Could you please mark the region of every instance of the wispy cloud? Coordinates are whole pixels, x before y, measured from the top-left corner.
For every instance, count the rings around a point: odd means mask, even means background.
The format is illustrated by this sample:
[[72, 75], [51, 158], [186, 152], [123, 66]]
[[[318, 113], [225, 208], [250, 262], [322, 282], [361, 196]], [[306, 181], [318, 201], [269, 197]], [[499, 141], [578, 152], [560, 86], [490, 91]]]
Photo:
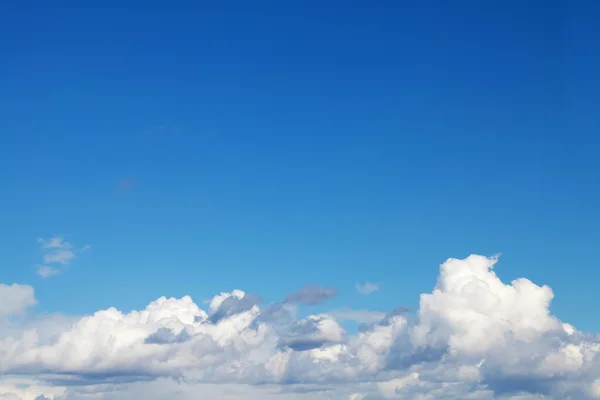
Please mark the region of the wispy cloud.
[[54, 267], [45, 265], [38, 265], [38, 273], [41, 277], [46, 278], [56, 275], [60, 272], [59, 268]]
[[337, 292], [334, 288], [327, 288], [320, 285], [305, 285], [297, 291], [287, 296], [283, 303], [311, 305], [318, 305], [336, 296]]
[[355, 287], [357, 291], [358, 292], [364, 295], [368, 295], [372, 294], [372, 293], [380, 290], [380, 285], [374, 283], [368, 282], [363, 283], [365, 284], [357, 283], [356, 283]]
[[80, 249], [75, 248], [70, 242], [65, 241], [62, 236], [53, 236], [47, 239], [38, 238], [38, 241], [44, 254], [42, 264], [39, 264], [37, 270], [39, 275], [45, 278], [57, 275], [65, 269], [75, 258], [77, 253], [85, 251], [89, 249], [91, 245], [86, 245]]

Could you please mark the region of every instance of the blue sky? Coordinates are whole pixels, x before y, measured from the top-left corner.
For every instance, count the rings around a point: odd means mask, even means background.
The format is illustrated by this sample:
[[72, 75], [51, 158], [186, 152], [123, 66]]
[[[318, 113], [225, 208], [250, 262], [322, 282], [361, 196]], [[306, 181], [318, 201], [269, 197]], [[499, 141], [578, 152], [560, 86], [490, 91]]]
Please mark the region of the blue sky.
[[[1, 280], [34, 285], [39, 311], [81, 315], [112, 306], [125, 310], [140, 308], [159, 296], [192, 296], [197, 302], [236, 287], [276, 302], [303, 284], [320, 284], [340, 292], [327, 306], [388, 310], [399, 305], [416, 308], [420, 293], [432, 291], [440, 264], [449, 257], [502, 254], [496, 271], [505, 282], [523, 276], [554, 289], [553, 311], [582, 330], [599, 330], [595, 312], [600, 306], [597, 295], [600, 177], [596, 71], [600, 70], [598, 30], [590, 28], [596, 4], [527, 1], [481, 2], [349, 2], [213, 1], [168, 3], [72, 2], [15, 2], [0, 5], [1, 90], [0, 94]], [[45, 280], [35, 273], [44, 256], [37, 239], [61, 235], [80, 250], [64, 272]], [[356, 292], [355, 282], [378, 282], [382, 289], [366, 297]]]

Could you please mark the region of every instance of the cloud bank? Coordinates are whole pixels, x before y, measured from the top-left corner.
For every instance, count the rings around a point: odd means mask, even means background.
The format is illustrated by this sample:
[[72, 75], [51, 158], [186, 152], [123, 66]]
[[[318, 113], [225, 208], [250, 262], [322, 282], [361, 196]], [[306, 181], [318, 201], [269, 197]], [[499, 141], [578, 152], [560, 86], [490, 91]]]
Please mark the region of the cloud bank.
[[319, 304], [336, 294], [334, 290], [315, 286], [305, 287], [276, 304], [262, 306], [259, 297], [237, 290], [215, 296], [204, 311], [190, 297], [157, 299], [142, 310], [124, 313], [114, 308], [102, 310], [69, 323], [58, 317], [51, 334], [46, 333], [52, 319], [10, 328], [8, 317], [34, 304], [33, 289], [27, 286], [0, 286], [0, 317], [4, 318], [0, 337], [0, 398], [13, 400], [148, 399], [220, 399], [345, 399], [353, 400], [408, 399], [600, 399], [600, 342], [590, 334], [579, 331], [551, 314], [552, 290], [523, 278], [504, 284], [492, 270], [498, 259], [472, 255], [465, 259], [450, 259], [441, 265], [438, 279], [431, 293], [421, 294], [418, 311], [412, 314], [403, 309], [371, 314], [356, 334], [347, 333], [339, 323], [344, 317], [339, 311], [298, 318], [299, 305]]

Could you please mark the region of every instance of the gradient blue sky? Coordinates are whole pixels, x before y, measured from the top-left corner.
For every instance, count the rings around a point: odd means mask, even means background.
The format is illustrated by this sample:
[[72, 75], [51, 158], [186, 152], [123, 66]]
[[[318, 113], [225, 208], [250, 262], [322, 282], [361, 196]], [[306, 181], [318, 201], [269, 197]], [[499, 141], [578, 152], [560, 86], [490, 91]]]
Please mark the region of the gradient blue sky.
[[[327, 307], [344, 306], [386, 310], [398, 305], [416, 307], [419, 294], [432, 290], [440, 263], [449, 257], [502, 254], [497, 271], [504, 281], [523, 276], [554, 288], [554, 313], [584, 330], [597, 330], [600, 220], [600, 143], [598, 118], [600, 37], [592, 16], [598, 2], [510, 1], [446, 2], [251, 1], [147, 2], [46, 2], [12, 1], [0, 4], [0, 222], [0, 281], [33, 284], [41, 312], [88, 313], [111, 306], [126, 310], [143, 307], [157, 297], [190, 295], [199, 302], [219, 292], [239, 288], [274, 302], [307, 282], [336, 287], [341, 293]], [[36, 239], [59, 234], [78, 247], [93, 246], [77, 256], [66, 272], [45, 280], [35, 274], [43, 255]], [[382, 289], [366, 297], [355, 292], [355, 282], [380, 282]]]

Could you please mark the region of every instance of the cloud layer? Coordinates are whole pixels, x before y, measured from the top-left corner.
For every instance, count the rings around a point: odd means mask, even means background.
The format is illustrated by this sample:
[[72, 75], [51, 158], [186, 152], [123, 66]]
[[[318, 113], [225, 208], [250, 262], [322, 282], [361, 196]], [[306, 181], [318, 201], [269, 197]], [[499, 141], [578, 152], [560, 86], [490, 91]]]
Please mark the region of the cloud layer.
[[[149, 399], [196, 399], [201, 392], [205, 398], [226, 399], [505, 399], [600, 399], [600, 344], [594, 337], [560, 321], [549, 312], [553, 291], [523, 278], [504, 284], [492, 270], [498, 259], [474, 255], [462, 260], [450, 259], [441, 265], [438, 280], [432, 292], [421, 295], [418, 312], [411, 314], [400, 308], [387, 313], [345, 310], [298, 318], [298, 306], [321, 303], [335, 295], [335, 290], [314, 286], [305, 287], [276, 304], [262, 305], [259, 297], [237, 290], [215, 296], [204, 311], [188, 296], [178, 299], [159, 298], [142, 310], [124, 313], [114, 308], [99, 311], [67, 324], [57, 316], [53, 334], [46, 334], [49, 320], [9, 329], [10, 321], [0, 325], [10, 333], [0, 334], [0, 373], [7, 377], [0, 386], [0, 399], [53, 399], [57, 400], [142, 398]], [[0, 317], [6, 318], [34, 304], [33, 289], [27, 286], [1, 285]], [[363, 318], [365, 322], [356, 334], [347, 333], [339, 323], [348, 318]]]

